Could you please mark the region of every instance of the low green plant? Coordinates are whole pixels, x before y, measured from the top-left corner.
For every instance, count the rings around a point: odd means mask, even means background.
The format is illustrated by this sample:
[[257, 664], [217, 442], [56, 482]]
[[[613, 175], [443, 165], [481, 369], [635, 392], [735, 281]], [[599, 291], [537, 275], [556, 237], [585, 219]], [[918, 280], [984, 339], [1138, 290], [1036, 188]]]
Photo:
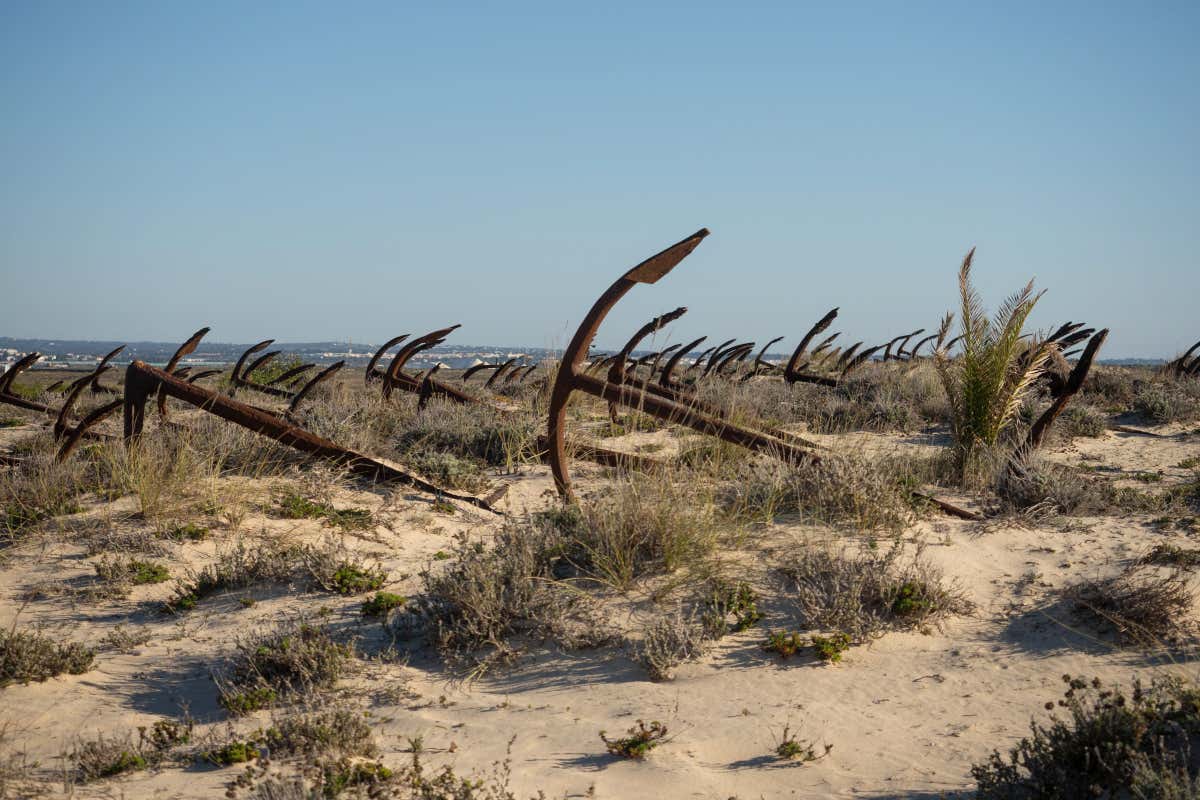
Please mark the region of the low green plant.
[[76, 675], [85, 673], [93, 666], [94, 650], [74, 642], [61, 643], [53, 640], [38, 631], [21, 631], [14, 626], [7, 631], [0, 629], [0, 688], [16, 683], [41, 682], [65, 673]]
[[813, 743], [801, 739], [790, 731], [790, 725], [785, 725], [775, 747], [775, 754], [779, 759], [804, 763], [812, 762], [824, 757], [832, 750], [833, 745], [825, 744], [822, 752], [818, 755], [816, 747]]
[[393, 610], [404, 606], [408, 599], [401, 595], [385, 592], [377, 592], [373, 597], [363, 602], [361, 608], [362, 616], [385, 616]]
[[786, 659], [798, 653], [804, 646], [803, 640], [799, 632], [777, 631], [771, 631], [762, 645], [764, 650], [778, 654], [782, 658]]
[[209, 534], [209, 528], [200, 525], [196, 523], [183, 523], [172, 527], [164, 533], [165, 538], [175, 541], [185, 541], [196, 542], [201, 541], [207, 538]]
[[935, 600], [928, 588], [923, 582], [916, 580], [908, 580], [898, 585], [894, 590], [895, 598], [892, 604], [892, 612], [900, 617], [926, 616], [933, 610]]
[[270, 707], [278, 697], [274, 689], [264, 686], [250, 688], [222, 690], [220, 697], [220, 704], [230, 713], [236, 716], [241, 716]]
[[[980, 800], [1024, 800], [1028, 798], [1082, 798], [1086, 797], [1193, 798], [1197, 774], [1195, 758], [1200, 730], [1200, 690], [1176, 678], [1155, 678], [1148, 687], [1135, 679], [1132, 692], [1127, 694], [1121, 687], [1064, 674], [1066, 690], [1061, 700], [1046, 703], [1047, 710], [1060, 709], [1066, 712], [1065, 719], [1052, 715], [1048, 724], [1031, 723], [1031, 736], [1023, 739], [1004, 756], [998, 750], [971, 770]], [[1163, 794], [1164, 786], [1187, 791]]]
[[647, 628], [642, 639], [635, 647], [635, 658], [647, 671], [652, 680], [663, 681], [673, 679], [675, 667], [686, 661], [698, 659], [705, 650], [705, 626], [692, 615], [685, 615], [681, 609], [677, 609], [674, 613], [655, 619]]
[[138, 727], [136, 740], [129, 734], [111, 737], [101, 735], [94, 739], [77, 741], [70, 755], [76, 779], [87, 782], [145, 769], [160, 764], [171, 750], [190, 743], [194, 725], [189, 717], [182, 722], [168, 719], [157, 720], [152, 726]]
[[277, 697], [302, 691], [331, 688], [342, 675], [353, 652], [352, 645], [337, 642], [327, 628], [302, 620], [280, 624], [273, 630], [239, 639], [235, 656], [219, 676], [220, 702], [230, 713], [241, 714], [270, 705]]
[[337, 567], [332, 576], [332, 585], [335, 591], [341, 595], [348, 596], [378, 589], [385, 581], [386, 575], [381, 569], [366, 567], [360, 564], [352, 562], [344, 562]]
[[285, 491], [276, 498], [276, 509], [280, 516], [289, 519], [314, 519], [321, 520], [330, 525], [345, 530], [363, 529], [368, 528], [373, 524], [373, 515], [369, 510], [357, 508], [339, 509], [328, 503], [315, 501], [295, 491]]
[[716, 579], [710, 583], [709, 589], [702, 618], [706, 636], [715, 639], [730, 633], [740, 632], [757, 624], [764, 617], [757, 607], [758, 595], [746, 581], [731, 582], [721, 579]]
[[599, 734], [608, 752], [613, 755], [638, 760], [642, 760], [653, 750], [667, 741], [668, 728], [658, 721], [651, 721], [648, 727], [644, 721], [639, 719], [634, 727], [629, 728], [626, 736], [610, 739], [602, 729]]
[[841, 662], [842, 654], [850, 648], [851, 640], [847, 634], [838, 632], [827, 637], [812, 635], [812, 643], [818, 657], [823, 661], [830, 663]]
[[260, 752], [254, 741], [248, 740], [244, 741], [235, 739], [216, 749], [203, 752], [203, 758], [217, 766], [227, 766], [247, 762], [259, 758]]

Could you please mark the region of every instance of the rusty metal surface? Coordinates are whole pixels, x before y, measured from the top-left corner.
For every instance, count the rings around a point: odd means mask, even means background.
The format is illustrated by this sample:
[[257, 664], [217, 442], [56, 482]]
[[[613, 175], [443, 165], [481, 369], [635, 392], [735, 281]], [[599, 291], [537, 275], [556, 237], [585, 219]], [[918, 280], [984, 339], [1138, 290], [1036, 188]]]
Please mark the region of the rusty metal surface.
[[273, 338], [256, 343], [245, 350], [235, 364], [231, 374], [231, 381], [230, 392], [231, 396], [235, 394], [238, 387], [242, 386], [242, 371], [247, 360], [255, 353], [260, 351], [274, 343]]
[[[108, 394], [112, 395], [119, 394], [121, 391], [113, 387], [106, 386], [99, 383], [100, 372], [95, 372], [90, 384], [91, 392], [95, 394]], [[126, 345], [123, 344], [104, 355], [98, 363], [96, 369], [98, 370], [108, 365], [111, 360], [125, 350]]]
[[369, 362], [366, 368], [364, 379], [365, 384], [369, 386], [372, 380], [380, 379], [383, 376], [377, 370], [377, 365], [385, 353], [393, 347], [399, 344], [408, 338], [409, 334], [403, 334], [391, 339], [378, 349]]
[[485, 370], [498, 369], [501, 365], [499, 364], [481, 363], [472, 366], [465, 370], [461, 378], [461, 380], [465, 383], [474, 375]]
[[[593, 305], [565, 350], [552, 392], [547, 427], [548, 456], [558, 492], [567, 500], [574, 500], [574, 495], [566, 462], [565, 441], [566, 408], [572, 392], [581, 391], [610, 402], [744, 446], [796, 462], [814, 462], [818, 459], [812, 452], [778, 436], [740, 426], [704, 413], [691, 406], [664, 397], [652, 390], [665, 391], [664, 387], [643, 381], [639, 385], [600, 379], [580, 369], [588, 348], [609, 311], [638, 282], [652, 282], [658, 280], [686, 257], [709, 234], [705, 228], [675, 244], [635, 267], [613, 283]], [[639, 280], [648, 274], [654, 280]], [[654, 269], [647, 269], [646, 264], [654, 264]]]
[[193, 383], [206, 378], [221, 374], [223, 370], [217, 369], [211, 369], [202, 371], [190, 376], [188, 379], [188, 383]]
[[316, 367], [316, 363], [305, 363], [284, 372], [269, 381], [264, 385], [269, 386], [286, 385], [296, 379], [300, 376]]
[[281, 354], [282, 350], [274, 350], [266, 353], [259, 357], [248, 366], [246, 368], [242, 374], [242, 379], [247, 382], [251, 381], [251, 376], [254, 372], [263, 367]]
[[[839, 313], [839, 308], [835, 307], [813, 325], [797, 345], [784, 370], [786, 377], [797, 373], [800, 368], [800, 361], [804, 356], [809, 345], [816, 336], [829, 328]], [[837, 335], [836, 333], [828, 338], [824, 344], [832, 341]]]
[[681, 347], [676, 353], [671, 356], [663, 367], [658, 379], [659, 385], [665, 388], [671, 388], [675, 386], [675, 382], [672, 376], [674, 371], [680, 360], [707, 339], [706, 335], [698, 338]]
[[[211, 330], [207, 326], [197, 331], [182, 344], [174, 353], [163, 369], [168, 374], [172, 373], [177, 367], [182, 358], [194, 351], [204, 336]], [[160, 394], [157, 399], [157, 407], [160, 418], [165, 421], [168, 417], [165, 394]]]
[[1089, 371], [1096, 354], [1105, 341], [1109, 332], [1108, 329], [1104, 329], [1091, 336], [1083, 353], [1068, 377], [1066, 384], [1060, 391], [1046, 410], [1033, 425], [1028, 434], [1027, 445], [1031, 450], [1041, 446], [1050, 427], [1060, 414], [1074, 395], [1079, 391]]
[[292, 398], [285, 415], [289, 417], [295, 413], [305, 398], [318, 386], [330, 378], [345, 366], [345, 361], [338, 361], [320, 372], [307, 382]]
[[484, 384], [485, 388], [491, 388], [495, 385], [499, 378], [503, 376], [507, 370], [517, 362], [519, 358], [510, 358], [501, 364], [493, 374], [488, 379]]
[[127, 446], [136, 448], [144, 427], [146, 401], [155, 394], [168, 395], [300, 451], [346, 468], [355, 473], [380, 481], [402, 483], [427, 493], [467, 503], [499, 514], [485, 499], [449, 491], [396, 466], [346, 448], [287, 422], [277, 416], [218, 393], [183, 381], [140, 361], [133, 361], [126, 370], [124, 409], [124, 434]]

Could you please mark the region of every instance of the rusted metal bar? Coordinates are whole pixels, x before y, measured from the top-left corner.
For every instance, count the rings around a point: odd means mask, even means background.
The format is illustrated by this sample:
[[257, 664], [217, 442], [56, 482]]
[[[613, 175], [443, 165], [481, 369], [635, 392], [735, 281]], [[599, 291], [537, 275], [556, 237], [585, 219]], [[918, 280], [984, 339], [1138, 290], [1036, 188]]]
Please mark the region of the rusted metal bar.
[[915, 498], [919, 499], [932, 504], [948, 515], [972, 521], [982, 521], [985, 517], [978, 513], [960, 507], [922, 492], [911, 491], [910, 495]]
[[927, 336], [917, 342], [910, 354], [910, 359], [916, 359], [920, 350], [925, 344], [933, 341], [937, 338], [938, 334], [935, 333]]
[[754, 346], [754, 342], [748, 342], [736, 346], [727, 351], [713, 370], [713, 374], [719, 376], [732, 364], [742, 362], [753, 350]]
[[658, 381], [659, 385], [665, 388], [672, 388], [676, 385], [672, 376], [673, 372], [680, 360], [693, 350], [693, 349], [706, 340], [707, 336], [702, 336], [681, 347], [667, 362], [664, 366], [659, 376]]
[[305, 363], [284, 372], [269, 381], [264, 385], [269, 386], [286, 385], [300, 376], [316, 367], [316, 363]]
[[1187, 350], [1183, 355], [1167, 364], [1163, 369], [1165, 373], [1176, 376], [1180, 376], [1186, 373], [1194, 365], [1189, 363], [1189, 358], [1198, 350], [1200, 350], [1200, 341], [1198, 341]]
[[[182, 358], [194, 351], [204, 336], [211, 330], [207, 326], [196, 332], [178, 348], [162, 370], [169, 374], [175, 370]], [[160, 393], [157, 399], [157, 407], [160, 418], [165, 422], [168, 416], [166, 402], [166, 395]]]
[[491, 369], [497, 369], [501, 366], [500, 364], [480, 363], [481, 364], [474, 365], [465, 370], [461, 379], [465, 384], [474, 374]]
[[518, 365], [511, 369], [502, 384], [506, 386], [512, 384], [518, 380], [521, 376], [527, 365]]
[[902, 339], [898, 346], [896, 356], [898, 360], [904, 360], [906, 355], [905, 348], [909, 340], [910, 340], [915, 336], [924, 332], [923, 327], [911, 333]]
[[24, 371], [33, 365], [42, 356], [37, 352], [31, 352], [17, 361], [4, 373], [0, 377], [0, 402], [29, 410], [50, 414], [56, 413], [54, 409], [35, 401], [28, 400], [13, 393], [11, 389], [16, 378]]
[[380, 348], [378, 349], [369, 362], [366, 369], [364, 379], [365, 384], [369, 386], [371, 381], [382, 378], [382, 374], [377, 371], [376, 367], [386, 351], [399, 344], [408, 338], [409, 334], [403, 334], [391, 339]]
[[755, 363], [756, 367], [761, 368], [768, 371], [777, 369], [778, 365], [772, 364], [769, 362], [764, 361], [764, 357], [771, 346], [783, 340], [784, 336], [780, 336], [768, 341], [755, 356]]
[[583, 320], [563, 355], [551, 396], [547, 432], [548, 455], [558, 492], [566, 499], [573, 500], [574, 496], [566, 463], [565, 440], [566, 407], [572, 392], [578, 390], [711, 435], [733, 443], [772, 453], [796, 461], [816, 461], [814, 454], [775, 436], [741, 427], [701, 413], [687, 406], [629, 385], [617, 384], [591, 376], [580, 368], [588, 347], [611, 308], [638, 283], [655, 283], [693, 251], [708, 233], [705, 228], [642, 262], [617, 279], [595, 303]]
[[877, 345], [866, 349], [861, 352], [847, 363], [840, 373], [839, 379], [843, 379], [851, 372], [856, 369], [864, 363], [883, 347], [883, 345]]
[[266, 353], [258, 358], [248, 366], [242, 374], [243, 381], [247, 382], [251, 382], [251, 376], [255, 371], [264, 366], [281, 354], [282, 350], [274, 350]]
[[1080, 358], [1071, 372], [1066, 384], [1043, 414], [1038, 419], [1031, 428], [1028, 435], [1027, 446], [1031, 449], [1036, 449], [1041, 445], [1050, 427], [1066, 406], [1069, 401], [1080, 389], [1089, 371], [1095, 355], [1106, 339], [1109, 331], [1104, 329], [1092, 336]]
[[836, 332], [829, 336], [820, 343], [813, 350], [811, 355], [815, 357], [825, 352], [840, 335], [840, 332]]
[[298, 409], [302, 401], [318, 386], [330, 378], [345, 366], [345, 360], [335, 363], [323, 370], [307, 382], [293, 397], [284, 416], [291, 417]]
[[218, 369], [211, 369], [202, 371], [193, 375], [188, 378], [188, 383], [194, 383], [205, 378], [221, 374], [222, 370]]
[[[113, 387], [104, 386], [99, 383], [100, 373], [95, 372], [90, 387], [93, 394], [119, 394], [121, 391]], [[124, 350], [126, 346], [123, 344], [104, 355], [97, 365], [97, 369], [104, 367], [116, 356]]]
[[710, 347], [700, 353], [700, 355], [684, 370], [683, 374], [685, 376], [694, 370], [698, 370], [704, 362], [705, 358], [715, 351], [717, 347]]
[[347, 468], [353, 472], [382, 481], [398, 482], [428, 493], [463, 502], [498, 513], [487, 501], [479, 497], [451, 492], [388, 463], [346, 448], [287, 422], [272, 414], [212, 391], [178, 379], [163, 371], [135, 359], [126, 370], [124, 409], [124, 435], [128, 446], [135, 447], [143, 431], [146, 401], [154, 394], [168, 395], [300, 451]]
[[861, 341], [855, 343], [850, 347], [844, 351], [835, 364], [835, 370], [839, 371], [843, 369], [858, 349], [864, 343]]
[[484, 384], [485, 388], [492, 388], [500, 377], [519, 360], [515, 357], [509, 359], [501, 364], [498, 368], [489, 378]]
[[892, 359], [892, 347], [906, 337], [902, 335], [894, 338], [887, 342], [884, 349], [882, 360], [886, 362]]
[[457, 324], [445, 328], [433, 331], [415, 339], [402, 347], [395, 355], [383, 377], [383, 395], [385, 399], [390, 398], [393, 388], [404, 388], [415, 392], [420, 390], [420, 382], [410, 376], [403, 374], [403, 367], [416, 353], [434, 346], [442, 342], [447, 335], [461, 326]]
[[[800, 368], [800, 360], [805, 353], [808, 346], [814, 338], [828, 328], [836, 318], [840, 309], [835, 307], [810, 328], [794, 351], [785, 368], [785, 377], [797, 373]], [[832, 336], [826, 342], [832, 341]]]
[[737, 339], [730, 339], [717, 346], [709, 357], [708, 360], [700, 374], [700, 378], [706, 377], [710, 373], [717, 362], [727, 353], [729, 348], [735, 345]]
[[234, 366], [231, 376], [230, 396], [233, 396], [238, 388], [243, 385], [242, 382], [241, 372], [248, 358], [255, 353], [260, 351], [271, 345], [275, 341], [272, 339], [267, 339], [253, 345], [243, 352]]
[[[679, 307], [674, 310], [658, 316], [646, 323], [634, 333], [619, 352], [613, 356], [613, 361], [608, 372], [608, 381], [615, 383], [621, 383], [625, 378], [626, 363], [633, 351], [644, 338], [683, 316], [687, 311], [687, 307]], [[609, 402], [609, 415], [614, 424], [617, 420], [617, 413], [616, 404]]]
[[671, 311], [654, 318], [645, 324], [633, 334], [622, 349], [616, 354], [614, 363], [610, 369], [608, 379], [614, 382], [619, 382], [624, 376], [625, 362], [645, 337], [660, 330], [667, 325], [683, 316], [687, 311], [687, 307], [679, 307]]
[[124, 405], [124, 399], [120, 398], [90, 411], [74, 428], [66, 430], [65, 437], [56, 455], [55, 460], [61, 462], [67, 458], [75, 449], [84, 436], [91, 434], [91, 428], [100, 422], [116, 413]]

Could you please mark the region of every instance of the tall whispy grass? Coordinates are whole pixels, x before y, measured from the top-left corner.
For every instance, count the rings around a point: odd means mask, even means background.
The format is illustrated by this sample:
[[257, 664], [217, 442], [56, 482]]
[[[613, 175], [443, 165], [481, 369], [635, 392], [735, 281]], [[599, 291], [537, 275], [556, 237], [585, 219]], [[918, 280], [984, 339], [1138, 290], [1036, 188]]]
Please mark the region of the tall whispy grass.
[[1033, 281], [1007, 298], [992, 318], [988, 317], [981, 298], [971, 283], [971, 269], [974, 253], [973, 247], [964, 258], [959, 273], [962, 354], [952, 360], [945, 346], [935, 352], [935, 364], [951, 406], [951, 427], [956, 447], [960, 472], [965, 473], [972, 455], [981, 448], [994, 449], [1005, 430], [1016, 417], [1022, 403], [1044, 370], [1054, 346], [1038, 338], [1026, 343], [1023, 331], [1026, 320], [1044, 292], [1034, 292]]

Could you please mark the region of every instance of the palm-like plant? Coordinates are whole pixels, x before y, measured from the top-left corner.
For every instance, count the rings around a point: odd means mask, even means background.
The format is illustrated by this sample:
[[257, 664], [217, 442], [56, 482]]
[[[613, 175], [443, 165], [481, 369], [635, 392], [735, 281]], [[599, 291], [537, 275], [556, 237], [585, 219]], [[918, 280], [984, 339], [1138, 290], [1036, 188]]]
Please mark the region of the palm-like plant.
[[945, 347], [939, 347], [935, 354], [935, 363], [950, 403], [952, 414], [952, 429], [961, 468], [965, 469], [969, 456], [981, 445], [992, 448], [1016, 415], [1023, 400], [1043, 371], [1053, 346], [1036, 338], [1026, 345], [1022, 332], [1026, 320], [1043, 293], [1035, 293], [1032, 280], [1021, 290], [1008, 297], [992, 319], [988, 318], [980, 297], [971, 284], [970, 273], [974, 252], [973, 247], [963, 260], [959, 273], [962, 355], [951, 360]]

